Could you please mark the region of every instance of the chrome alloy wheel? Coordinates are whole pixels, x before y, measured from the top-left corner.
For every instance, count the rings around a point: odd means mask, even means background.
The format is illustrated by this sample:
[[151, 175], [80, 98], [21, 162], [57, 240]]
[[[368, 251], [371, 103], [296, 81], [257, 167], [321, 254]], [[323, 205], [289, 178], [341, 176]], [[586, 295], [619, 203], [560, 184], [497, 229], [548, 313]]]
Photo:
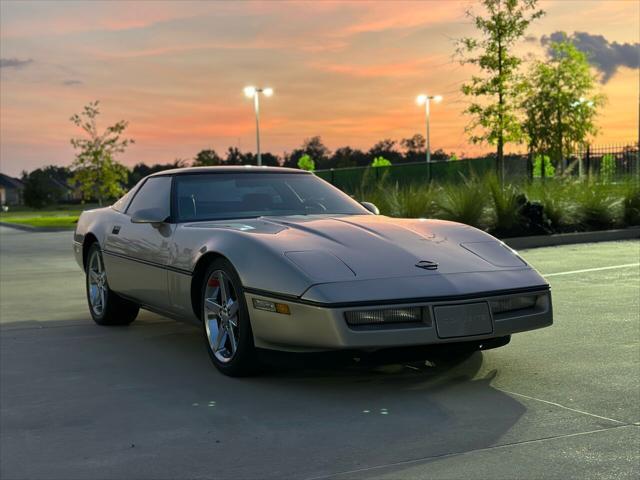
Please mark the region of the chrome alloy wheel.
[[100, 251], [99, 250], [95, 250], [90, 258], [88, 266], [88, 275], [89, 297], [90, 306], [95, 315], [99, 317], [103, 315], [106, 307], [106, 303], [108, 292], [108, 287], [106, 273]]
[[203, 315], [208, 342], [217, 360], [223, 363], [231, 361], [235, 356], [238, 346], [239, 332], [238, 328], [239, 322], [239, 310], [237, 294], [227, 274], [220, 270], [212, 271], [207, 281], [204, 298]]

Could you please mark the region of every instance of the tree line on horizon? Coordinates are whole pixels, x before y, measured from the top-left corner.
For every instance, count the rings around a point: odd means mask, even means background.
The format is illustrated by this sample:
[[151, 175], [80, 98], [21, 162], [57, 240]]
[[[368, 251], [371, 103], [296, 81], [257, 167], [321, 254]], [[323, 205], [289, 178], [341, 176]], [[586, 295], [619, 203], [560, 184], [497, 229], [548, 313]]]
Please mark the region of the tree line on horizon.
[[[291, 168], [300, 168], [299, 164], [302, 157], [306, 155], [312, 159], [316, 170], [370, 166], [377, 158], [382, 157], [393, 164], [425, 161], [425, 138], [420, 134], [416, 134], [408, 138], [404, 138], [399, 141], [388, 138], [378, 141], [369, 150], [363, 150], [346, 146], [340, 147], [332, 152], [323, 142], [321, 136], [315, 136], [305, 139], [300, 147], [294, 149], [290, 152], [286, 152], [281, 156], [266, 152], [261, 154], [263, 166], [279, 166]], [[199, 152], [190, 164], [196, 166], [241, 165], [257, 163], [257, 156], [252, 152], [243, 152], [235, 147], [229, 147], [224, 157], [220, 156], [214, 149], [206, 149]], [[431, 154], [432, 161], [443, 161], [457, 158], [456, 154], [448, 154], [441, 148]], [[189, 161], [182, 162], [187, 165]]]

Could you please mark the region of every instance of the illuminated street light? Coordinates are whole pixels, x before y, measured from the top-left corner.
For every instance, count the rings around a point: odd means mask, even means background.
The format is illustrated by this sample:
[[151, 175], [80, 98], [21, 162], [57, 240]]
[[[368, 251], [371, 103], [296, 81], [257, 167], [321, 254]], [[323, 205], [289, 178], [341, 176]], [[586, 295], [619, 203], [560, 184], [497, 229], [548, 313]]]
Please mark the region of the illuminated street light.
[[274, 92], [272, 88], [268, 87], [262, 88], [257, 88], [253, 86], [246, 86], [243, 91], [246, 97], [254, 99], [254, 108], [256, 120], [256, 132], [257, 154], [257, 165], [261, 167], [262, 163], [260, 145], [260, 140], [259, 117], [260, 113], [259, 100], [260, 93], [268, 97], [272, 96]]
[[432, 99], [436, 103], [442, 102], [443, 97], [439, 95], [433, 96], [434, 95], [419, 94], [416, 100], [417, 104], [421, 106], [425, 105], [426, 136], [426, 161], [429, 166], [431, 160], [430, 145], [430, 103]]

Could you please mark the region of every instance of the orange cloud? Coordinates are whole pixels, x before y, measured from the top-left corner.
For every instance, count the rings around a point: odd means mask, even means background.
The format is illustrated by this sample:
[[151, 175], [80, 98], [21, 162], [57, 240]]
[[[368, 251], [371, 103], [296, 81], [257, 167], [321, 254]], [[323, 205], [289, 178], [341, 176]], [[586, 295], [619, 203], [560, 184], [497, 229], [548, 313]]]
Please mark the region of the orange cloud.
[[437, 23], [458, 20], [469, 5], [469, 1], [453, 0], [442, 2], [419, 2], [411, 1], [379, 2], [367, 3], [361, 18], [345, 30], [345, 34], [351, 34], [367, 32], [377, 32], [390, 29], [400, 29], [405, 30], [416, 27], [423, 27]]
[[342, 74], [355, 77], [405, 77], [419, 75], [424, 75], [434, 64], [433, 58], [421, 58], [402, 62], [369, 64], [357, 64], [343, 63], [339, 64], [333, 63], [324, 64], [320, 63], [310, 64], [314, 68], [326, 72]]

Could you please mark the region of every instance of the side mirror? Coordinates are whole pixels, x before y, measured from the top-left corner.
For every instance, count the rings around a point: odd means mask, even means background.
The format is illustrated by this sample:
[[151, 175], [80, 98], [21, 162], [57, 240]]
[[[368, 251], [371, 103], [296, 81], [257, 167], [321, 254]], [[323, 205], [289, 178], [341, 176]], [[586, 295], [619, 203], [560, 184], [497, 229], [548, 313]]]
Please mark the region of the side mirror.
[[139, 210], [134, 213], [131, 218], [131, 222], [141, 224], [147, 223], [157, 225], [165, 223], [168, 217], [165, 212], [160, 209], [150, 208], [152, 209], [145, 209]]
[[379, 215], [380, 213], [378, 207], [374, 204], [370, 202], [360, 202], [362, 206], [375, 215]]

